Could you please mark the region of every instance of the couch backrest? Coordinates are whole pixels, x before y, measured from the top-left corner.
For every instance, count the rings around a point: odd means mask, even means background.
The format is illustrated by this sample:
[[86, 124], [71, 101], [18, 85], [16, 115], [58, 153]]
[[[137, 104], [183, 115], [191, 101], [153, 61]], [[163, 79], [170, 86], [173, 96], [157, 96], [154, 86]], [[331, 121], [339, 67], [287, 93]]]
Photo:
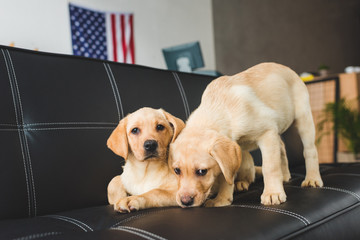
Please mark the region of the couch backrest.
[[111, 132], [125, 115], [145, 106], [165, 109], [172, 114], [185, 120], [191, 111], [199, 105], [202, 91], [213, 78], [206, 76], [180, 73], [130, 65], [107, 62], [70, 56], [43, 53], [0, 46], [0, 219], [41, 215], [69, 209], [103, 204], [107, 203], [106, 187], [112, 177], [121, 173], [122, 159], [111, 152], [106, 146], [106, 142]]

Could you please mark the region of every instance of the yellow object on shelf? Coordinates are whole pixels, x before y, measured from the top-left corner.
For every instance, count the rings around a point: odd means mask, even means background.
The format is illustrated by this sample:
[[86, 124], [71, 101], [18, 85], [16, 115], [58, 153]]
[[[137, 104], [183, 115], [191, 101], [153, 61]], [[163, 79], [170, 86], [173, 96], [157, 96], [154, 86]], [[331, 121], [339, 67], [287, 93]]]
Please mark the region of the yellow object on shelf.
[[314, 79], [314, 75], [309, 73], [302, 73], [300, 76], [301, 79], [305, 82], [310, 81]]

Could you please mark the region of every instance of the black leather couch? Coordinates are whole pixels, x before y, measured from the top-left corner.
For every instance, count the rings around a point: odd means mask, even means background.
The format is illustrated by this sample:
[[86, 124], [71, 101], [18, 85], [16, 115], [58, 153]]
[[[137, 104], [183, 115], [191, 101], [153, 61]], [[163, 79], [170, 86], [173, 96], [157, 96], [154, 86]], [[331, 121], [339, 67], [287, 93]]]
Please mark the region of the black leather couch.
[[[162, 108], [185, 120], [199, 104], [202, 92], [213, 77], [167, 71], [145, 67], [107, 62], [70, 56], [44, 53], [0, 46], [0, 239], [360, 239], [360, 164], [321, 165], [321, 170], [325, 187], [317, 189], [306, 189], [299, 187], [304, 177], [304, 163], [301, 144], [298, 136], [292, 128], [284, 134], [292, 175], [292, 180], [284, 185], [288, 198], [287, 202], [278, 206], [262, 206], [259, 201], [263, 188], [262, 179], [258, 179], [247, 192], [236, 193], [232, 206], [220, 208], [200, 208], [182, 209], [178, 207], [150, 209], [128, 214], [114, 212], [112, 206], [107, 205], [106, 187], [111, 178], [121, 173], [122, 159], [106, 148], [106, 140], [121, 118], [143, 106]], [[261, 158], [258, 152], [254, 154], [258, 164]]]

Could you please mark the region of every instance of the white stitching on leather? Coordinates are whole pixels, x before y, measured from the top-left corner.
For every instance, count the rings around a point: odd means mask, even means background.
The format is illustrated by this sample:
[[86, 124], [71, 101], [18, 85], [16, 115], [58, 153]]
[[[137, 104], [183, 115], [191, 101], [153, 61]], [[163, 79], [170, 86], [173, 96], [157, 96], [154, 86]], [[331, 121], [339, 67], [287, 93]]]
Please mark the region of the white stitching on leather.
[[[84, 230], [86, 233], [88, 230], [93, 231], [94, 231], [90, 226], [83, 222], [73, 218], [65, 216], [59, 215], [47, 215], [43, 217], [49, 217], [65, 221], [73, 224]], [[88, 229], [85, 229], [86, 228]]]
[[110, 66], [108, 63], [103, 63], [104, 66], [108, 76], [109, 81], [110, 81], [115, 99], [116, 104], [117, 106], [119, 118], [119, 122], [124, 116], [124, 112], [122, 104], [121, 96], [120, 95], [116, 81]]
[[111, 229], [114, 230], [128, 232], [141, 237], [148, 240], [157, 240], [153, 238], [152, 238], [138, 232], [133, 231], [128, 229], [119, 227], [120, 228], [115, 228]]
[[58, 128], [26, 128], [22, 131], [42, 131], [59, 130], [91, 130], [108, 129], [115, 129], [112, 127], [65, 127], [61, 128], [57, 127]]
[[157, 238], [161, 240], [166, 240], [166, 239], [158, 235], [148, 231], [141, 229], [133, 227], [126, 226], [122, 226], [118, 228], [124, 228], [129, 229], [143, 233], [147, 234], [153, 237]]
[[16, 129], [0, 129], [0, 131], [21, 131], [19, 132], [26, 131], [43, 131], [60, 130], [94, 130], [107, 129], [111, 129], [109, 130], [115, 129], [112, 127], [65, 127], [61, 128], [34, 128]]
[[349, 190], [337, 188], [329, 187], [323, 187], [318, 189], [326, 189], [336, 191], [343, 192], [349, 194], [353, 196], [359, 201], [360, 201], [360, 196], [356, 193]]
[[177, 78], [178, 82], [178, 86], [179, 86], [183, 94], [186, 105], [188, 116], [190, 115], [190, 110], [189, 105], [188, 103], [186, 94], [184, 89], [180, 78], [178, 74], [175, 71], [175, 74]]
[[181, 83], [181, 81], [177, 73], [176, 72], [172, 72], [178, 87], [180, 94], [182, 98], [183, 103], [185, 110], [186, 117], [189, 117], [190, 113], [190, 111], [186, 95]]
[[[26, 151], [27, 151], [29, 165], [31, 182], [32, 184], [33, 193], [34, 207], [34, 214], [36, 217], [37, 213], [36, 193], [33, 175], [31, 159], [28, 142], [26, 136], [27, 135], [24, 135]], [[26, 123], [24, 121], [24, 117], [22, 103], [19, 88], [17, 80], [13, 63], [11, 57], [10, 53], [7, 49], [6, 51], [9, 57], [10, 64], [12, 68], [14, 74], [14, 78], [16, 87], [16, 91], [18, 96], [20, 108], [21, 117], [22, 119], [22, 123]]]
[[33, 189], [34, 197], [33, 195], [34, 205], [34, 216], [38, 215], [37, 214], [37, 206], [36, 197], [35, 184], [33, 176], [33, 173], [32, 166], [30, 153], [28, 141], [26, 137], [26, 135], [24, 135], [25, 143], [26, 144], [26, 148], [28, 155], [30, 171], [31, 175], [30, 174], [31, 178], [32, 181], [31, 181]]
[[111, 78], [110, 73], [108, 69], [108, 65], [105, 63], [103, 63], [105, 69], [107, 73], [108, 77], [109, 80], [113, 91], [113, 94], [115, 99], [116, 107], [117, 107], [119, 122], [121, 119], [120, 109], [119, 105], [116, 95], [115, 87]]
[[63, 233], [61, 232], [45, 232], [47, 233], [42, 233], [34, 234], [18, 238], [13, 239], [16, 240], [29, 240], [34, 239], [41, 238], [49, 236], [59, 235]]
[[87, 230], [79, 224], [77, 223], [64, 218], [57, 217], [53, 217], [53, 218], [65, 221], [69, 223], [73, 224], [77, 226], [86, 232], [87, 232]]
[[[23, 159], [24, 170], [25, 174], [27, 191], [28, 199], [28, 206], [29, 216], [31, 216], [31, 210], [30, 195], [30, 191], [29, 186], [30, 188], [28, 174], [26, 166], [26, 162], [25, 158], [24, 147], [21, 138], [21, 130], [19, 129], [17, 129], [18, 134], [20, 143], [21, 151]], [[15, 97], [13, 93], [14, 93], [13, 85], [11, 81], [11, 76], [10, 71], [7, 60], [6, 59], [5, 53], [3, 49], [1, 49], [4, 59], [5, 63], [8, 73], [9, 81], [12, 94], [13, 101], [16, 120], [16, 121], [19, 126], [19, 121], [17, 111], [16, 102]]]
[[15, 124], [4, 124], [0, 123], [0, 126], [6, 126], [4, 127], [8, 126], [12, 127], [16, 127], [19, 125]]
[[111, 74], [114, 86], [115, 86], [116, 92], [117, 93], [120, 106], [121, 114], [122, 114], [121, 116], [122, 118], [125, 117], [124, 114], [124, 112], [121, 98], [118, 88], [116, 81], [111, 68], [109, 64], [107, 63], [108, 68], [110, 73]]
[[78, 220], [77, 219], [66, 216], [60, 215], [56, 215], [54, 216], [62, 217], [66, 219], [73, 220], [71, 221], [77, 222], [84, 225], [86, 227], [91, 231], [94, 231], [89, 225], [82, 221]]
[[303, 216], [293, 212], [291, 212], [287, 210], [273, 208], [260, 206], [250, 205], [231, 205], [228, 207], [234, 207], [249, 208], [261, 210], [269, 211], [278, 213], [290, 216], [295, 218], [299, 220], [303, 223], [305, 224], [305, 226], [309, 225], [310, 223], [310, 221], [306, 218]]
[[[20, 128], [25, 128], [25, 130], [37, 130], [48, 129], [46, 130], [55, 129], [61, 130], [70, 129], [82, 129], [86, 128], [95, 129], [97, 128], [102, 129], [112, 129], [119, 123], [103, 122], [55, 122], [53, 123], [32, 123], [20, 125], [21, 124], [0, 124], [0, 127], [17, 127], [16, 129], [14, 128], [0, 128], [0, 131], [24, 131], [21, 129], [17, 129]], [[93, 126], [93, 127], [88, 126], [84, 127], [68, 127], [54, 128], [50, 127], [46, 128], [30, 128], [33, 126], [51, 126], [54, 125], [103, 125], [108, 125], [113, 127], [97, 127]]]
[[338, 176], [336, 175], [345, 176], [349, 176], [360, 177], [360, 174], [352, 173], [328, 173], [330, 174], [326, 174], [326, 176]]
[[135, 219], [137, 219], [150, 214], [157, 213], [169, 210], [170, 209], [160, 209], [156, 210], [149, 212], [144, 213], [133, 216], [130, 217], [122, 220], [112, 225], [110, 228], [114, 228], [123, 223], [125, 223]]
[[[55, 122], [51, 123], [32, 123], [24, 124], [24, 127], [31, 126], [35, 126], [52, 125], [88, 125], [94, 124], [92, 125], [115, 125], [115, 126], [119, 123], [105, 122]], [[12, 126], [18, 126], [16, 125], [9, 125]], [[0, 125], [1, 127], [1, 123]]]
[[6, 59], [5, 53], [3, 49], [1, 49], [4, 59], [8, 74], [10, 85], [11, 90], [12, 94], [13, 102], [15, 111], [15, 115], [17, 124], [19, 124], [19, 120], [18, 119], [16, 103], [15, 98], [13, 94], [14, 91], [11, 80], [11, 75], [9, 67], [8, 62]]
[[19, 129], [0, 129], [0, 131], [14, 131], [18, 132], [19, 131], [23, 131]]
[[[327, 187], [323, 186], [325, 187], [315, 188], [320, 190], [322, 189], [336, 191], [346, 193], [353, 196], [354, 197], [359, 201], [360, 201], [360, 195], [356, 193], [349, 190], [337, 188], [331, 187]], [[304, 189], [303, 187], [297, 186], [286, 186], [288, 187]]]
[[[150, 232], [146, 231], [142, 229], [132, 227], [124, 226], [119, 226], [121, 227], [111, 228], [115, 230], [120, 230], [132, 233], [140, 236], [146, 239], [150, 239], [152, 240], [156, 239], [161, 240], [165, 240], [167, 239], [160, 236]], [[150, 236], [148, 236], [144, 235], [146, 234]]]

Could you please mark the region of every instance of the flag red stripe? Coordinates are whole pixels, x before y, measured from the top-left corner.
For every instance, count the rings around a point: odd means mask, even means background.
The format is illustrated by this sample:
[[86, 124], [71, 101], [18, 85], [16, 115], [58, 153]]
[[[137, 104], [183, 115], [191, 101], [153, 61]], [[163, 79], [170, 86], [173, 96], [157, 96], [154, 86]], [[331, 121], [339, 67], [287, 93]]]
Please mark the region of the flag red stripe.
[[113, 53], [113, 61], [117, 62], [117, 52], [116, 35], [116, 23], [115, 14], [111, 14], [111, 25], [112, 37]]
[[131, 60], [132, 64], [135, 64], [135, 56], [134, 45], [134, 41], [133, 24], [133, 16], [131, 13], [129, 21], [130, 27], [130, 46]]
[[123, 53], [124, 59], [124, 63], [126, 63], [127, 57], [127, 50], [125, 34], [125, 16], [122, 14], [121, 13], [120, 20], [121, 18], [120, 24], [121, 22], [121, 40]]

